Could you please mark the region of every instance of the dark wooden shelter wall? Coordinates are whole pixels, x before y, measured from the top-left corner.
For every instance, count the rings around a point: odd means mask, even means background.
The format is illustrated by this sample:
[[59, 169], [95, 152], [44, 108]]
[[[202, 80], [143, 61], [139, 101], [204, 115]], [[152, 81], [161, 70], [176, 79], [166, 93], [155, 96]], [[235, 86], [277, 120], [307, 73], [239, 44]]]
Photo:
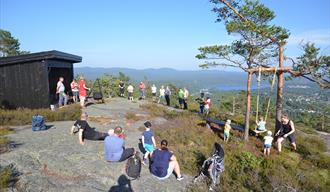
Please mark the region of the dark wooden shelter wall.
[[71, 89], [70, 84], [73, 78], [73, 64], [69, 62], [65, 61], [57, 60], [48, 60], [47, 63], [48, 68], [49, 94], [50, 101], [53, 105], [57, 103], [58, 95], [56, 95], [55, 96], [57, 83], [59, 79], [59, 77], [63, 77], [64, 79], [65, 92], [70, 94], [71, 93]]
[[48, 107], [49, 103], [48, 88], [48, 77], [47, 72], [46, 63], [37, 61], [36, 62], [26, 63], [21, 63], [12, 65], [2, 66], [0, 68], [0, 80], [1, 84], [0, 91], [0, 105], [9, 108], [24, 107], [33, 108], [37, 108]]

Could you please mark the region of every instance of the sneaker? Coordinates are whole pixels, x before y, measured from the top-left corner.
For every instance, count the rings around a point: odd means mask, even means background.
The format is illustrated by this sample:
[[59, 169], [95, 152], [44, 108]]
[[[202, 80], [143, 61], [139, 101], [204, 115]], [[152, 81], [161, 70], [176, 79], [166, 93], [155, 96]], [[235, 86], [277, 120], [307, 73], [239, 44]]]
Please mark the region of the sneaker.
[[147, 166], [148, 164], [147, 159], [144, 159], [142, 162], [143, 165]]
[[177, 181], [180, 181], [184, 179], [184, 178], [185, 177], [181, 176], [177, 178]]

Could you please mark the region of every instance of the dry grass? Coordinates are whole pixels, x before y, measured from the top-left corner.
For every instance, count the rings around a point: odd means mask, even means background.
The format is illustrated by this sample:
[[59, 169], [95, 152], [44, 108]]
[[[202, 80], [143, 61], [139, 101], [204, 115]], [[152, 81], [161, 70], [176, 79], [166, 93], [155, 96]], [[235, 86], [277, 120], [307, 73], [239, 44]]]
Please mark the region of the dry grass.
[[31, 124], [32, 116], [36, 114], [38, 114], [44, 116], [45, 120], [49, 122], [54, 121], [74, 120], [79, 119], [81, 112], [79, 105], [70, 105], [66, 107], [64, 107], [55, 111], [51, 111], [50, 109], [30, 109], [22, 108], [15, 110], [8, 110], [0, 109], [0, 125], [22, 125]]

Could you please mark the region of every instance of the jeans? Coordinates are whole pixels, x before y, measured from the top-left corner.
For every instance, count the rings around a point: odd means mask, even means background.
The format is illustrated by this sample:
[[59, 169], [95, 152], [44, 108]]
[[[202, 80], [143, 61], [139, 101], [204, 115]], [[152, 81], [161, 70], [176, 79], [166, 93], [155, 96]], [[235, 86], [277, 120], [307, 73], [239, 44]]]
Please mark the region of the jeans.
[[59, 95], [59, 103], [58, 101], [59, 106], [62, 106], [63, 104], [66, 105], [67, 103], [67, 97], [65, 93], [64, 92], [60, 92]]

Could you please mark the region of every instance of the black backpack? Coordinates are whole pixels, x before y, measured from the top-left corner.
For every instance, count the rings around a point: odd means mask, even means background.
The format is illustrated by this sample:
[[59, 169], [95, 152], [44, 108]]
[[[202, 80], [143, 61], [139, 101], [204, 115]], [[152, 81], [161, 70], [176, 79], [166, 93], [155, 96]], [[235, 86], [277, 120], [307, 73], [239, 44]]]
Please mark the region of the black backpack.
[[134, 179], [136, 179], [140, 177], [141, 169], [142, 167], [141, 162], [141, 158], [137, 155], [139, 154], [136, 154], [134, 155], [127, 160], [126, 165], [126, 174], [130, 177]]

